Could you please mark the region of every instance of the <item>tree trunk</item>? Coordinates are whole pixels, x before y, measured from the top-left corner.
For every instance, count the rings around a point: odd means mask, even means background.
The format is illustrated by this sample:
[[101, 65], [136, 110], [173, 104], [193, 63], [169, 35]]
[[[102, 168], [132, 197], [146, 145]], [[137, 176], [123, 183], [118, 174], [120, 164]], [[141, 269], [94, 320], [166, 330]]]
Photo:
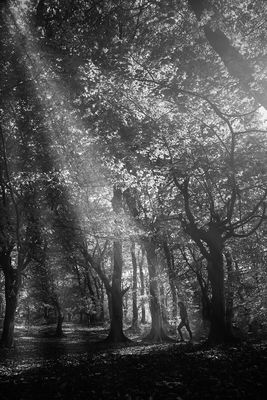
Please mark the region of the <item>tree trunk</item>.
[[141, 303], [141, 324], [145, 324], [146, 322], [146, 315], [144, 302], [145, 290], [144, 274], [143, 270], [143, 266], [145, 253], [145, 249], [143, 247], [142, 249], [142, 254], [141, 259], [139, 262], [139, 267], [140, 281], [140, 285]]
[[208, 285], [209, 284], [205, 283], [200, 271], [196, 271], [197, 280], [199, 284], [201, 291], [201, 296], [202, 316], [203, 326], [205, 329], [208, 325], [210, 321], [211, 317], [211, 303], [208, 292]]
[[113, 245], [114, 255], [114, 264], [112, 280], [111, 295], [111, 322], [110, 331], [106, 341], [118, 343], [119, 342], [124, 342], [130, 340], [123, 334], [123, 304], [122, 299], [123, 295], [121, 289], [122, 263], [122, 245], [120, 240], [115, 240]]
[[155, 245], [152, 240], [146, 239], [144, 243], [147, 255], [147, 260], [149, 275], [150, 306], [151, 316], [152, 321], [150, 333], [145, 338], [145, 340], [150, 340], [158, 342], [169, 339], [164, 329], [162, 315], [162, 311], [160, 301], [160, 296], [158, 284], [158, 265]]
[[234, 295], [234, 280], [233, 261], [232, 256], [230, 252], [226, 252], [225, 255], [226, 259], [227, 275], [227, 285], [226, 306], [226, 321], [227, 331], [231, 333], [231, 335], [233, 331], [232, 326], [233, 315]]
[[104, 320], [104, 295], [102, 286], [98, 278], [99, 277], [93, 276], [94, 285], [96, 292], [96, 307], [95, 322], [98, 323], [102, 323]]
[[165, 295], [165, 293], [163, 285], [160, 285], [160, 300], [162, 316], [163, 325], [165, 330], [166, 330], [167, 332], [170, 327], [168, 319], [168, 315], [167, 308], [168, 310], [167, 303], [167, 298]]
[[105, 318], [104, 301], [104, 287], [103, 283], [101, 283], [100, 288], [100, 307], [99, 320], [100, 322], [104, 322]]
[[59, 304], [58, 303], [54, 306], [56, 307], [57, 317], [56, 335], [57, 337], [61, 337], [64, 336], [62, 325], [63, 325], [64, 316], [62, 314], [61, 309]]
[[[111, 294], [111, 320], [110, 331], [106, 341], [116, 343], [129, 341], [129, 339], [124, 335], [123, 330], [123, 304], [122, 300], [123, 296], [123, 293], [121, 289], [122, 269], [123, 264], [122, 251], [122, 243], [120, 239], [115, 239], [113, 245], [113, 254], [114, 262], [112, 279]], [[113, 195], [112, 204], [114, 212], [118, 215], [122, 208], [122, 195], [120, 189], [114, 188]]]
[[1, 255], [1, 264], [3, 269], [5, 281], [5, 304], [6, 302], [5, 312], [1, 342], [0, 342], [2, 347], [10, 348], [13, 346], [14, 340], [15, 315], [20, 284], [19, 279], [18, 270], [12, 268], [11, 261], [11, 252], [6, 253]]
[[132, 298], [132, 308], [133, 306], [132, 313], [132, 329], [137, 330], [138, 328], [138, 316], [137, 297], [137, 264], [135, 252], [135, 245], [134, 241], [132, 241], [131, 246], [131, 254], [133, 270], [133, 279]]
[[167, 241], [164, 241], [163, 246], [164, 251], [167, 263], [168, 271], [169, 282], [171, 291], [172, 299], [172, 317], [175, 321], [176, 320], [178, 313], [178, 305], [177, 307], [178, 300], [175, 283], [175, 274], [173, 262], [173, 258], [170, 251]]
[[91, 313], [90, 317], [90, 321], [91, 323], [95, 323], [96, 321], [97, 301], [96, 303], [96, 294], [92, 284], [93, 282], [93, 280], [92, 273], [90, 277], [90, 274], [89, 269], [88, 269], [85, 274], [85, 280], [87, 288], [88, 288], [89, 296], [93, 304], [93, 313]]
[[227, 331], [226, 321], [225, 314], [225, 304], [224, 281], [224, 275], [223, 256], [222, 251], [216, 250], [210, 250], [210, 259], [208, 262], [208, 273], [211, 284], [212, 294], [211, 305], [210, 328], [209, 336], [208, 341], [212, 344], [216, 344], [225, 342], [229, 340], [231, 336], [231, 332]]

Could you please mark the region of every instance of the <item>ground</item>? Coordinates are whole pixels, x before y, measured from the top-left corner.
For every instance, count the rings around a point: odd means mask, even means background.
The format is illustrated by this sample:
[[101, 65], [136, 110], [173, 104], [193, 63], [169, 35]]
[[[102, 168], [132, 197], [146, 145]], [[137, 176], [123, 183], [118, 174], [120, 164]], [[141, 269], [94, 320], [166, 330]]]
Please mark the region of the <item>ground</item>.
[[53, 337], [49, 329], [37, 327], [26, 329], [21, 327], [16, 330], [16, 348], [8, 352], [1, 350], [0, 355], [0, 400], [35, 400], [70, 399], [74, 400], [93, 399], [144, 399], [151, 400], [162, 399], [166, 400], [171, 399], [183, 400], [192, 399], [241, 399], [263, 399], [267, 373], [267, 342], [262, 340], [254, 343], [244, 343], [237, 346], [209, 348], [200, 343], [166, 343], [156, 344], [142, 343], [138, 337], [131, 335], [133, 342], [128, 344], [112, 346], [98, 341], [106, 337], [107, 331], [102, 328], [84, 328], [71, 325], [64, 325], [65, 336], [60, 339]]

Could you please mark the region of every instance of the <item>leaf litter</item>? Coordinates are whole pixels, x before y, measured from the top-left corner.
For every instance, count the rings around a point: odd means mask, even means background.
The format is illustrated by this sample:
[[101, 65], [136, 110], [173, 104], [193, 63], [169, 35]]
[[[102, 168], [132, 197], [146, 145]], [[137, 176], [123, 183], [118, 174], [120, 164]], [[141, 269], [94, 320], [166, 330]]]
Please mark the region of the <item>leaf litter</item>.
[[[93, 399], [154, 399], [178, 399], [182, 400], [193, 399], [264, 399], [266, 375], [267, 343], [245, 344], [233, 347], [221, 346], [211, 349], [199, 344], [190, 344], [168, 343], [154, 344], [134, 343], [110, 346], [100, 342], [92, 341], [92, 337], [80, 329], [74, 336], [70, 332], [63, 340], [35, 337], [33, 341], [19, 338], [17, 348], [9, 353], [0, 354], [0, 400], [19, 400], [70, 399], [74, 400]], [[100, 331], [99, 339], [103, 339], [103, 332]], [[94, 331], [94, 341], [97, 336]]]

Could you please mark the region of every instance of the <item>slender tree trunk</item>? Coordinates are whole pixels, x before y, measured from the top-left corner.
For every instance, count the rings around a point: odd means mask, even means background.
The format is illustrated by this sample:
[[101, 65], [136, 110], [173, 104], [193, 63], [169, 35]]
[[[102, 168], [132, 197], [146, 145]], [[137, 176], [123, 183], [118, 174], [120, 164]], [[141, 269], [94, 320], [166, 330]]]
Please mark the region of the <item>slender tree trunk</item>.
[[132, 308], [133, 306], [132, 315], [132, 329], [137, 330], [138, 328], [138, 316], [137, 297], [137, 264], [135, 250], [135, 245], [134, 241], [132, 241], [131, 246], [131, 254], [133, 270], [133, 279], [132, 298]]
[[143, 270], [144, 258], [145, 254], [145, 250], [142, 246], [141, 252], [142, 250], [142, 254], [141, 259], [139, 262], [139, 266], [140, 282], [140, 286], [141, 304], [141, 324], [145, 324], [146, 322], [146, 315], [144, 302], [145, 290], [144, 274]]
[[[110, 331], [106, 341], [113, 342], [124, 342], [130, 340], [123, 334], [123, 293], [121, 289], [122, 269], [123, 264], [122, 251], [122, 243], [120, 239], [116, 239], [113, 243], [113, 252], [114, 262], [112, 279], [111, 294], [111, 320]], [[114, 188], [113, 195], [112, 203], [114, 212], [119, 215], [122, 208], [122, 197], [121, 190]]]
[[108, 308], [110, 322], [112, 319], [112, 301], [111, 288], [107, 289], [109, 290], [106, 289], [108, 304]]
[[163, 285], [160, 285], [160, 298], [161, 308], [163, 324], [165, 330], [167, 331], [170, 327], [168, 319], [167, 306], [167, 298], [166, 298], [164, 289]]
[[105, 318], [104, 301], [104, 286], [102, 282], [100, 285], [100, 309], [99, 320], [100, 322], [104, 322]]
[[62, 326], [63, 324], [64, 317], [62, 313], [61, 308], [58, 302], [55, 304], [57, 316], [57, 317], [56, 336], [59, 337], [65, 336], [64, 335]]
[[162, 311], [160, 301], [160, 297], [158, 281], [158, 264], [155, 245], [152, 240], [146, 239], [144, 243], [147, 255], [147, 260], [149, 275], [150, 306], [151, 316], [152, 321], [151, 328], [150, 332], [144, 340], [150, 340], [160, 342], [160, 341], [168, 339], [168, 337], [165, 332], [163, 324]]
[[104, 296], [103, 289], [99, 280], [98, 277], [94, 276], [93, 279], [96, 292], [96, 317], [95, 319], [96, 323], [102, 323], [104, 320]]
[[87, 287], [89, 292], [89, 296], [93, 304], [93, 314], [91, 311], [90, 316], [90, 322], [88, 323], [95, 323], [96, 321], [96, 311], [97, 307], [96, 300], [96, 294], [92, 284], [93, 280], [91, 275], [90, 277], [89, 268], [86, 272], [86, 274], [85, 278]]
[[173, 259], [167, 241], [164, 241], [163, 246], [164, 251], [167, 263], [168, 271], [169, 282], [171, 291], [172, 299], [172, 317], [175, 321], [176, 320], [178, 313], [178, 305], [177, 307], [178, 300], [175, 283], [175, 274], [174, 270]]
[[226, 304], [226, 323], [227, 331], [231, 333], [231, 335], [233, 331], [232, 326], [233, 315], [234, 295], [234, 284], [233, 277], [234, 279], [233, 261], [232, 256], [230, 252], [226, 252], [225, 255], [226, 259], [227, 277], [227, 283]]
[[5, 304], [6, 302], [5, 312], [1, 342], [0, 342], [2, 347], [10, 348], [13, 346], [14, 340], [15, 315], [17, 306], [17, 302], [19, 290], [20, 283], [19, 274], [18, 270], [13, 268], [11, 264], [11, 252], [6, 252], [5, 254], [1, 254], [1, 264], [3, 269], [5, 281]]

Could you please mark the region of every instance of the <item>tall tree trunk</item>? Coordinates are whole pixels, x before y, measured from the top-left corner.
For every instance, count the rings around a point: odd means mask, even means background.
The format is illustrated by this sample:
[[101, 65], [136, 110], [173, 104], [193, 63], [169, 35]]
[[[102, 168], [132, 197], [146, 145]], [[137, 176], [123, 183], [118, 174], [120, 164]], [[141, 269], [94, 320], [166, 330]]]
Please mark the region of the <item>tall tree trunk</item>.
[[104, 290], [104, 286], [103, 282], [99, 282], [99, 288], [98, 286], [99, 296], [99, 314], [98, 321], [101, 323], [103, 323], [105, 319], [104, 298], [105, 300]]
[[61, 337], [64, 336], [63, 329], [62, 327], [63, 323], [64, 317], [62, 313], [61, 308], [58, 302], [57, 303], [55, 306], [56, 306], [57, 318], [56, 335], [57, 337]]
[[163, 247], [167, 263], [168, 271], [169, 284], [170, 286], [172, 298], [172, 317], [175, 321], [176, 320], [178, 313], [178, 305], [177, 307], [178, 300], [176, 288], [175, 283], [175, 278], [176, 280], [174, 266], [173, 262], [173, 258], [169, 247], [167, 241], [163, 241]]
[[93, 312], [90, 312], [90, 322], [88, 323], [95, 323], [96, 321], [96, 311], [97, 307], [96, 300], [96, 294], [92, 284], [93, 280], [92, 274], [90, 277], [89, 268], [86, 272], [85, 279], [87, 287], [89, 292], [89, 296], [92, 302], [93, 306]]
[[133, 272], [133, 278], [132, 297], [132, 329], [136, 330], [137, 328], [138, 330], [138, 316], [137, 297], [137, 264], [135, 250], [135, 243], [133, 240], [131, 243], [131, 253]]
[[226, 321], [227, 331], [231, 333], [231, 335], [233, 331], [232, 326], [233, 316], [234, 294], [234, 278], [233, 261], [231, 253], [228, 250], [225, 254], [226, 259], [227, 277], [227, 283], [226, 304]]
[[146, 322], [146, 315], [144, 302], [145, 290], [145, 286], [144, 277], [143, 266], [144, 262], [145, 250], [143, 246], [141, 250], [142, 251], [141, 260], [139, 260], [139, 266], [140, 284], [141, 303], [141, 324], [145, 324]]
[[163, 324], [165, 330], [167, 331], [170, 327], [168, 319], [167, 306], [167, 297], [166, 297], [163, 285], [161, 283], [160, 288], [160, 300], [162, 316]]
[[17, 302], [20, 284], [19, 273], [18, 269], [13, 269], [11, 262], [11, 252], [6, 251], [2, 253], [0, 257], [1, 265], [2, 266], [5, 280], [5, 304], [6, 302], [4, 321], [3, 325], [3, 329], [0, 343], [2, 347], [10, 348], [13, 346], [14, 340], [15, 315], [17, 306]]
[[4, 270], [5, 284], [5, 300], [6, 304], [4, 321], [2, 334], [1, 341], [1, 345], [8, 348], [12, 347], [14, 342], [14, 337], [15, 319], [17, 304], [19, 288], [18, 278], [16, 269], [14, 271], [10, 265], [10, 268]]
[[102, 285], [100, 282], [98, 277], [94, 275], [93, 279], [96, 292], [96, 323], [102, 323], [104, 320], [104, 294]]
[[166, 335], [163, 324], [162, 311], [160, 301], [160, 297], [158, 281], [158, 264], [155, 245], [152, 240], [144, 239], [144, 245], [146, 250], [149, 275], [150, 306], [151, 316], [152, 321], [151, 325], [151, 329], [145, 340], [150, 340], [159, 342], [168, 339], [167, 333]]
[[121, 288], [122, 264], [122, 245], [120, 240], [115, 240], [113, 245], [114, 257], [114, 264], [112, 280], [111, 295], [111, 322], [110, 331], [108, 336], [106, 340], [110, 342], [124, 342], [130, 340], [123, 334], [123, 304], [122, 300], [123, 294]]
[[226, 321], [225, 314], [225, 304], [224, 281], [224, 274], [223, 255], [222, 251], [216, 250], [210, 250], [210, 258], [208, 262], [208, 274], [211, 285], [212, 293], [211, 305], [210, 328], [209, 337], [208, 339], [211, 344], [223, 343], [230, 339], [232, 333], [227, 331]]
[[201, 291], [201, 296], [202, 316], [203, 326], [205, 329], [208, 325], [210, 321], [211, 317], [211, 303], [208, 292], [208, 285], [204, 280], [202, 276], [200, 271], [196, 271], [197, 280], [199, 284]]
[[[116, 239], [113, 243], [113, 256], [114, 262], [112, 279], [111, 294], [111, 320], [110, 331], [106, 341], [113, 342], [124, 342], [130, 340], [123, 334], [123, 302], [122, 300], [124, 292], [121, 290], [122, 268], [123, 264], [122, 251], [122, 243], [120, 239]], [[119, 220], [119, 214], [122, 208], [122, 195], [120, 189], [114, 188], [113, 192], [113, 196], [112, 203], [114, 212], [118, 215]], [[119, 235], [119, 232], [116, 233]]]

